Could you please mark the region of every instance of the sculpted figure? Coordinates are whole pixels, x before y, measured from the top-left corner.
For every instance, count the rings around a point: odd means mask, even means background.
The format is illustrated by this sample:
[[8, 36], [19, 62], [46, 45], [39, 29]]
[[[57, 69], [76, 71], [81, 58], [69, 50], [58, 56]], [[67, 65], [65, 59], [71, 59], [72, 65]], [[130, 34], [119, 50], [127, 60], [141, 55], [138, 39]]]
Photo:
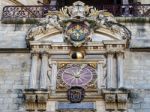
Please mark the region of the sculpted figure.
[[[119, 35], [124, 39], [129, 38], [130, 38], [131, 34], [129, 30], [124, 26], [116, 22], [116, 21], [113, 15], [105, 10], [97, 10], [96, 8], [87, 6], [83, 2], [79, 1], [78, 1], [74, 3], [73, 6], [68, 7], [66, 6], [59, 11], [50, 11], [47, 13], [47, 17], [43, 20], [39, 22], [39, 24], [29, 29], [28, 33], [27, 38], [32, 38], [39, 34], [44, 33], [50, 31], [51, 28], [55, 28], [61, 31], [65, 35], [66, 33], [67, 32], [66, 29], [67, 25], [71, 24], [74, 22], [79, 22], [88, 23], [90, 28], [91, 34], [95, 29], [102, 28], [100, 27], [108, 29]], [[65, 36], [64, 37], [65, 38], [66, 38]], [[65, 40], [67, 39], [63, 39]]]

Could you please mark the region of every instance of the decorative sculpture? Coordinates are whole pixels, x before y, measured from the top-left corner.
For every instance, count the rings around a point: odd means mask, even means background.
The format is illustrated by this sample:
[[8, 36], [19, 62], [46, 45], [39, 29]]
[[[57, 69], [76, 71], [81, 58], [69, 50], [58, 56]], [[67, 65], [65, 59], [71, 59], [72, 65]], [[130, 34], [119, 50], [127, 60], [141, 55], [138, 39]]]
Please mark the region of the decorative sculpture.
[[61, 11], [50, 11], [47, 13], [47, 17], [43, 20], [39, 22], [40, 23], [35, 26], [30, 28], [27, 34], [27, 39], [31, 40], [35, 38], [37, 35], [44, 34], [51, 31], [51, 30], [49, 29], [54, 28], [62, 32], [64, 36], [64, 41], [65, 41], [72, 44], [75, 47], [79, 47], [91, 40], [93, 32], [94, 32], [98, 29], [104, 28], [109, 30], [112, 32], [116, 33], [120, 38], [124, 39], [128, 39], [131, 37], [131, 33], [130, 32], [125, 26], [118, 23], [116, 21], [112, 14], [104, 10], [98, 10], [95, 8], [94, 7], [85, 5], [83, 2], [79, 1], [76, 2], [72, 4], [74, 5], [68, 7], [66, 6], [61, 9], [59, 10]]

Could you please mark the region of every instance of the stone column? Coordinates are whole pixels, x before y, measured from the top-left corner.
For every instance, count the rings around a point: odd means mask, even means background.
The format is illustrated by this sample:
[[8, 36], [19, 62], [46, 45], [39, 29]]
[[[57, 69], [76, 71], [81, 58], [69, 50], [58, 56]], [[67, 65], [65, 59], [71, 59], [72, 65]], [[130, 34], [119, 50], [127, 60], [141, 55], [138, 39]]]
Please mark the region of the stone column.
[[41, 57], [42, 58], [41, 67], [40, 81], [40, 89], [47, 89], [47, 80], [48, 66], [48, 54], [47, 53], [43, 53]]
[[57, 63], [56, 62], [52, 62], [52, 68], [51, 81], [51, 87], [52, 93], [55, 93], [56, 88], [56, 84], [57, 72]]
[[29, 85], [29, 89], [37, 89], [37, 74], [38, 60], [39, 54], [37, 53], [32, 53], [32, 57], [31, 70], [30, 78]]
[[98, 63], [98, 68], [97, 66], [98, 70], [97, 82], [98, 90], [100, 90], [102, 88], [103, 84], [103, 78], [104, 80], [103, 74], [104, 76], [103, 71], [103, 63]]
[[114, 82], [113, 78], [115, 78], [114, 75], [115, 75], [114, 72], [114, 67], [113, 69], [114, 63], [113, 64], [114, 60], [113, 57], [114, 59], [114, 54], [112, 53], [108, 53], [107, 56], [107, 88], [115, 88]]
[[117, 53], [117, 68], [118, 82], [118, 88], [122, 88], [123, 86], [123, 70], [124, 72], [123, 67], [123, 53], [121, 52], [119, 53]]

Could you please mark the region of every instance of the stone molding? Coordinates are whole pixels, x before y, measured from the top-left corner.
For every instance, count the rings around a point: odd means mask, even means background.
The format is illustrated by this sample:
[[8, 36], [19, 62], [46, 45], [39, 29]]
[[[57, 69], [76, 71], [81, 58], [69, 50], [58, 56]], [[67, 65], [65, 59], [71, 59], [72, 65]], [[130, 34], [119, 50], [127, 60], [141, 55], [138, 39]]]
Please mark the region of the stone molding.
[[117, 90], [104, 90], [103, 88], [102, 93], [103, 93], [105, 102], [105, 106], [106, 110], [116, 110], [120, 111], [125, 110], [127, 109], [128, 95], [129, 91], [125, 90], [127, 91], [119, 90], [115, 89]]
[[[87, 44], [82, 46], [86, 52], [86, 54], [97, 54], [101, 53], [99, 54], [112, 53], [124, 53], [124, 51], [126, 47], [126, 42], [121, 40], [120, 41], [114, 42], [114, 41], [112, 42], [108, 41], [98, 42], [96, 43], [90, 42]], [[38, 53], [42, 54], [46, 52], [46, 53], [51, 55], [54, 54], [69, 54], [71, 50], [71, 45], [69, 45], [65, 43], [57, 43], [53, 44], [48, 42], [47, 43], [37, 42], [32, 41], [31, 43], [30, 41], [31, 53]]]
[[35, 111], [36, 110], [41, 111], [45, 111], [46, 109], [46, 105], [48, 98], [48, 94], [49, 94], [47, 90], [43, 91], [33, 90], [27, 89], [29, 90], [25, 90], [24, 94], [25, 96], [25, 100], [26, 110], [29, 111]]

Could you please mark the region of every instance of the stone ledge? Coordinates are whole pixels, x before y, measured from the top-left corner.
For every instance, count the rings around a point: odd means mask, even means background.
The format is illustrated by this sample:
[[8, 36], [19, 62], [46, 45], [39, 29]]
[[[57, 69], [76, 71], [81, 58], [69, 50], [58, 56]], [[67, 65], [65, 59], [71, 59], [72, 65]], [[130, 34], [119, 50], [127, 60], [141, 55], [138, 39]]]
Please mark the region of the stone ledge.
[[42, 18], [18, 18], [20, 19], [13, 18], [15, 19], [9, 18], [3, 18], [2, 21], [3, 24], [37, 24], [39, 20], [40, 19]]
[[115, 17], [118, 22], [121, 23], [138, 23], [136, 24], [143, 23], [150, 23], [150, 18], [148, 17], [136, 17], [130, 16], [132, 17]]
[[[13, 18], [15, 19], [11, 18], [3, 18], [2, 21], [3, 24], [37, 24], [39, 20], [43, 19], [41, 18], [19, 18], [17, 19]], [[119, 16], [121, 17], [115, 17], [118, 22], [123, 23], [139, 23], [137, 24], [142, 23], [150, 23], [150, 18], [148, 17], [132, 17], [134, 16], [128, 17], [123, 17]]]

